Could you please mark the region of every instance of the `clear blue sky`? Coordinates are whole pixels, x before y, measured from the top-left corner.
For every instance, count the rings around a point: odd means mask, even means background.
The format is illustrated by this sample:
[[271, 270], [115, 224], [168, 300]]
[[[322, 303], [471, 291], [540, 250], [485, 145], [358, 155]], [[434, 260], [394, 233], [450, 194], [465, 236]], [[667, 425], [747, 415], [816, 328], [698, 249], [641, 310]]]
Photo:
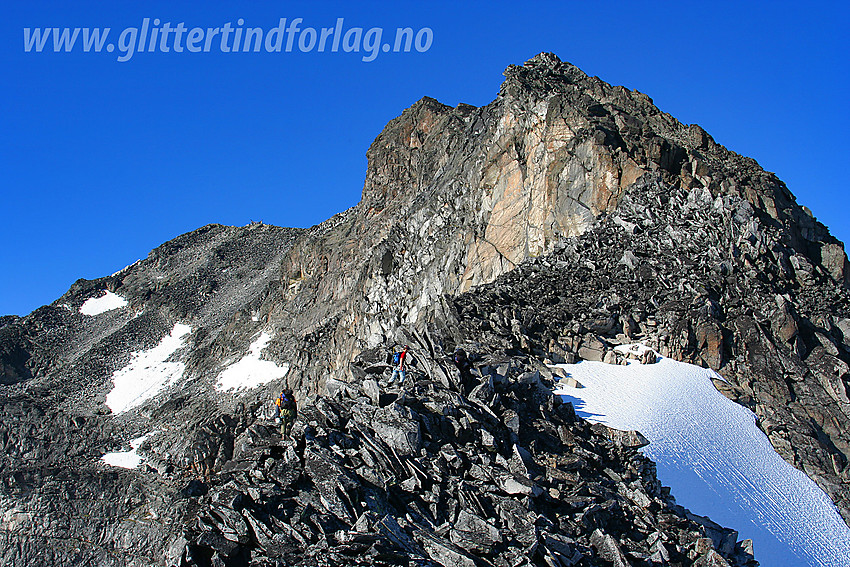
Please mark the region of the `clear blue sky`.
[[[521, 63], [541, 51], [552, 51], [590, 74], [649, 94], [659, 107], [686, 123], [699, 123], [721, 143], [777, 173], [803, 203], [842, 240], [849, 238], [847, 181], [848, 83], [848, 3], [759, 2], [751, 3], [595, 2], [421, 2], [390, 6], [358, 2], [130, 3], [20, 1], [5, 5], [0, 26], [0, 69], [4, 78], [0, 93], [0, 267], [0, 314], [24, 314], [59, 297], [79, 276], [91, 279], [115, 272], [173, 237], [211, 222], [243, 226], [253, 219], [284, 226], [310, 226], [358, 202], [366, 168], [365, 150], [386, 123], [425, 94], [448, 104], [486, 104], [496, 97], [505, 66]], [[119, 52], [24, 53], [23, 27], [110, 27], [113, 42], [126, 27], [140, 27], [145, 17], [191, 28], [233, 26], [273, 28], [281, 18], [304, 18], [301, 27], [330, 27], [344, 17], [344, 29], [382, 27], [385, 39], [399, 27], [433, 29], [433, 41], [427, 52], [379, 53], [373, 62], [362, 62], [363, 53], [299, 52], [261, 53], [173, 53], [137, 53], [124, 63], [116, 61]]]

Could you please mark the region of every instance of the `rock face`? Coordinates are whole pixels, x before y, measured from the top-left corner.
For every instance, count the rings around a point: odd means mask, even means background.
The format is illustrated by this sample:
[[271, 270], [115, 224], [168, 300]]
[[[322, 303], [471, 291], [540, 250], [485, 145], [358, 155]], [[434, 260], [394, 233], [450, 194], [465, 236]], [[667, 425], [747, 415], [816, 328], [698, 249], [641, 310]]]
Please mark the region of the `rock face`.
[[[691, 208], [685, 220], [680, 217], [695, 193], [653, 182], [639, 185], [622, 198], [617, 213], [547, 257], [531, 261], [496, 281], [455, 300], [456, 324], [490, 342], [499, 342], [506, 353], [521, 350], [554, 359], [564, 352], [574, 352], [584, 359], [603, 360], [615, 345], [640, 339], [662, 355], [716, 369], [728, 382], [717, 385], [725, 395], [753, 410], [778, 453], [808, 474], [833, 498], [847, 520], [847, 462], [848, 454], [847, 419], [848, 344], [838, 324], [847, 319], [847, 290], [831, 282], [829, 275], [821, 271], [819, 284], [804, 285], [783, 275], [771, 252], [756, 256], [743, 239], [732, 247], [733, 255], [722, 254], [724, 227], [735, 226], [735, 219], [719, 198], [702, 208]], [[628, 251], [641, 261], [632, 268], [616, 261]], [[622, 229], [622, 221], [639, 223], [643, 230], [635, 233]], [[623, 323], [601, 329], [598, 322], [613, 317]], [[665, 205], [649, 208], [663, 198]]]
[[[448, 107], [425, 97], [388, 124], [368, 150], [369, 165], [360, 204], [310, 229], [285, 229], [258, 224], [237, 228], [212, 225], [179, 237], [112, 277], [77, 282], [63, 297], [23, 318], [0, 317], [0, 533], [4, 564], [111, 564], [268, 565], [309, 554], [313, 563], [396, 562], [427, 558], [441, 564], [478, 565], [522, 557], [547, 565], [747, 562], [734, 545], [708, 546], [700, 538], [718, 542], [707, 522], [695, 524], [659, 490], [647, 464], [635, 452], [636, 434], [612, 442], [557, 409], [546, 386], [544, 361], [623, 360], [614, 347], [641, 340], [661, 355], [712, 367], [724, 376], [723, 393], [755, 411], [778, 453], [813, 478], [850, 519], [847, 371], [850, 367], [850, 271], [844, 249], [772, 173], [722, 147], [697, 125], [685, 126], [661, 111], [642, 93], [605, 83], [548, 53], [509, 69], [497, 100], [484, 107]], [[172, 371], [161, 392], [116, 415], [105, 403], [122, 370], [163, 343], [178, 323], [192, 330], [158, 362]], [[279, 443], [268, 419], [269, 401], [286, 382], [304, 400], [296, 443]], [[386, 350], [395, 343], [416, 344], [414, 359], [429, 379], [413, 375], [403, 389], [390, 395], [379, 386]], [[463, 344], [493, 358], [480, 383], [462, 385], [441, 361], [444, 348]], [[285, 378], [264, 383], [263, 376], [235, 391], [222, 391], [218, 376], [250, 353], [281, 370]], [[142, 470], [107, 469], [98, 459], [145, 434]], [[94, 315], [81, 314], [80, 307], [106, 290], [123, 297], [129, 305]], [[635, 518], [662, 531], [628, 533]], [[271, 337], [260, 353], [250, 347], [263, 332]]]

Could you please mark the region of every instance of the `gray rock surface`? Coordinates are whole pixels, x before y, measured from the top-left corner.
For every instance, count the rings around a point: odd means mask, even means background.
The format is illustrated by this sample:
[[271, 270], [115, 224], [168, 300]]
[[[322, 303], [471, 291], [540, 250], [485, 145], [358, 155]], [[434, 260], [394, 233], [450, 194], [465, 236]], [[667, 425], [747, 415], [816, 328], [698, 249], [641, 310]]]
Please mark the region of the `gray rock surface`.
[[[606, 360], [620, 362], [612, 347], [640, 339], [661, 355], [712, 367], [727, 380], [717, 385], [724, 394], [755, 411], [776, 450], [825, 489], [846, 519], [850, 516], [847, 372], [850, 367], [850, 271], [843, 248], [774, 175], [718, 144], [698, 125], [683, 125], [654, 106], [649, 96], [590, 77], [551, 54], [541, 54], [521, 66], [510, 66], [497, 99], [485, 107], [450, 107], [425, 97], [388, 124], [366, 153], [369, 161], [360, 204], [310, 229], [207, 226], [172, 240], [112, 277], [77, 281], [64, 296], [24, 317], [0, 317], [0, 545], [4, 565], [148, 565], [401, 564], [419, 561], [461, 565], [597, 564], [612, 537], [630, 564], [748, 564], [746, 548], [676, 508], [657, 485], [651, 465], [634, 452], [642, 441], [635, 433], [615, 438], [576, 420], [570, 406], [557, 406], [550, 393], [552, 373], [542, 361]], [[105, 404], [115, 373], [167, 336], [177, 322], [193, 329], [168, 361], [185, 365], [182, 374], [156, 397], [124, 413], [113, 414]], [[285, 377], [250, 389], [224, 393], [215, 387], [220, 372], [242, 358], [262, 331], [271, 337], [261, 358], [290, 368]], [[292, 440], [282, 441], [268, 415], [269, 401], [287, 384], [302, 402]], [[403, 387], [386, 388], [389, 347], [414, 344], [411, 375]], [[140, 470], [111, 469], [98, 459], [146, 433]], [[129, 305], [89, 317], [79, 307], [105, 289], [125, 297]], [[457, 345], [478, 356], [471, 374], [461, 374], [446, 355]], [[695, 550], [699, 539], [711, 538], [716, 549]]]

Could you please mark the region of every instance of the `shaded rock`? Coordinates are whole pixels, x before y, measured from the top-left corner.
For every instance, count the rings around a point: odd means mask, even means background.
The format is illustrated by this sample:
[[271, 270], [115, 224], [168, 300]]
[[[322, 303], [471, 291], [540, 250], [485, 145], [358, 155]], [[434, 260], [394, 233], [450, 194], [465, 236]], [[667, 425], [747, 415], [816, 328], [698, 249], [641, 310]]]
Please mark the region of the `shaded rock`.
[[194, 479], [190, 481], [183, 489], [181, 492], [184, 496], [189, 497], [199, 497], [204, 495], [208, 493], [208, 488], [206, 484], [199, 480]]
[[613, 442], [624, 447], [637, 448], [644, 447], [650, 443], [639, 431], [624, 431], [608, 427], [601, 423], [597, 423], [590, 426], [593, 430], [609, 439]]
[[356, 521], [356, 514], [351, 502], [362, 502], [359, 484], [351, 478], [348, 472], [341, 468], [334, 458], [318, 447], [309, 447], [305, 450], [304, 459], [304, 472], [312, 481], [318, 490], [320, 502], [326, 510], [344, 522], [352, 524]]

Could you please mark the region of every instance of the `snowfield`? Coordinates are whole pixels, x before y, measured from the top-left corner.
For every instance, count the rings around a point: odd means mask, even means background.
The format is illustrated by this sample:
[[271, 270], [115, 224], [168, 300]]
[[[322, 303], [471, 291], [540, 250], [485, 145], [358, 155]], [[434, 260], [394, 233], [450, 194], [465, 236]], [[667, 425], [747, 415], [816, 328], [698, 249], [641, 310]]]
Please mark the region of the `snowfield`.
[[260, 359], [262, 352], [272, 338], [268, 333], [262, 332], [258, 338], [250, 345], [249, 352], [237, 362], [231, 365], [219, 374], [215, 388], [219, 391], [232, 391], [242, 389], [252, 389], [271, 381], [284, 377], [290, 368], [289, 363], [279, 367], [274, 362]]
[[95, 298], [90, 298], [81, 305], [79, 312], [84, 315], [91, 316], [98, 315], [116, 309], [124, 307], [128, 305], [128, 301], [124, 298], [106, 289], [103, 296]]
[[144, 459], [136, 453], [150, 434], [134, 439], [130, 442], [131, 450], [122, 452], [113, 452], [105, 454], [100, 460], [104, 463], [111, 466], [129, 469], [138, 468]]
[[115, 372], [112, 377], [114, 386], [106, 398], [106, 404], [115, 415], [138, 406], [152, 398], [164, 388], [173, 383], [182, 376], [185, 366], [182, 362], [168, 362], [169, 358], [184, 345], [186, 336], [192, 331], [190, 326], [177, 323], [169, 335], [163, 338], [157, 346], [149, 350], [132, 353], [130, 363], [125, 367]]
[[850, 531], [826, 494], [805, 475], [787, 463], [775, 452], [766, 436], [756, 425], [755, 414], [726, 398], [712, 385], [711, 378], [720, 378], [714, 371], [660, 357], [656, 364], [642, 365], [634, 362], [624, 366], [584, 361], [577, 364], [558, 364], [583, 387], [558, 386], [555, 392], [573, 403], [577, 414], [592, 422], [602, 423], [616, 429], [640, 431], [651, 443], [640, 451], [656, 462], [659, 480], [670, 488], [677, 502], [694, 512], [738, 531], [741, 539], [753, 539], [755, 557], [766, 567], [798, 566], [847, 567], [850, 563]]

